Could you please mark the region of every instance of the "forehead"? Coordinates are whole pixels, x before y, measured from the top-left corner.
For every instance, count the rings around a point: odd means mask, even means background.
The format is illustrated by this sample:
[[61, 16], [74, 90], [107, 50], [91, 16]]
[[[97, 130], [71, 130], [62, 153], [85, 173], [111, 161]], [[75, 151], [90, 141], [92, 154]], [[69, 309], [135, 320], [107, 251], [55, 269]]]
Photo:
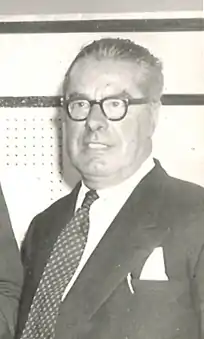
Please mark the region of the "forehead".
[[135, 95], [136, 93], [140, 91], [142, 76], [142, 71], [141, 67], [132, 61], [124, 60], [119, 60], [107, 59], [97, 60], [94, 58], [88, 57], [90, 58], [84, 58], [77, 61], [72, 68], [69, 76], [66, 88], [66, 92], [70, 94], [74, 92], [79, 93], [83, 93], [91, 96], [97, 93], [102, 96], [107, 95], [116, 94], [125, 91], [131, 95]]

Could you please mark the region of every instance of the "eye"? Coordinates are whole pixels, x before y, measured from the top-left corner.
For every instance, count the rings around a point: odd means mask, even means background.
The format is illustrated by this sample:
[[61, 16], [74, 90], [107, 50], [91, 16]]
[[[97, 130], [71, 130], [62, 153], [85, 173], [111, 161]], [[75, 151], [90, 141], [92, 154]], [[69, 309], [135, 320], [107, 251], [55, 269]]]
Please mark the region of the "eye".
[[75, 109], [87, 109], [89, 106], [89, 102], [85, 100], [72, 100], [69, 105], [72, 110]]
[[122, 100], [116, 100], [114, 99], [110, 101], [110, 104], [114, 107], [118, 107], [124, 104], [120, 101]]
[[124, 106], [124, 104], [122, 100], [113, 98], [114, 99], [107, 99], [106, 101], [106, 105], [110, 108], [116, 108], [116, 109]]
[[75, 101], [74, 100], [73, 105], [77, 107], [77, 106], [80, 107], [84, 107], [87, 103], [86, 102], [82, 100], [77, 100], [79, 101]]

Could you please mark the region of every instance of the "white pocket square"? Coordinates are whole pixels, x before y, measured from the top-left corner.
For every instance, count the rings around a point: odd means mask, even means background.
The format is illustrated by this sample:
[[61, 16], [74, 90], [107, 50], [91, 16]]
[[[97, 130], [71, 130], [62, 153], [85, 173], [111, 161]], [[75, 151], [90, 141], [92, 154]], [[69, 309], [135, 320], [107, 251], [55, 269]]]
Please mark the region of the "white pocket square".
[[155, 248], [146, 261], [142, 269], [142, 271], [140, 275], [140, 280], [146, 280], [163, 281], [167, 281], [169, 280], [167, 275], [166, 274], [165, 269], [164, 256], [163, 249], [162, 247], [158, 247], [156, 248]]

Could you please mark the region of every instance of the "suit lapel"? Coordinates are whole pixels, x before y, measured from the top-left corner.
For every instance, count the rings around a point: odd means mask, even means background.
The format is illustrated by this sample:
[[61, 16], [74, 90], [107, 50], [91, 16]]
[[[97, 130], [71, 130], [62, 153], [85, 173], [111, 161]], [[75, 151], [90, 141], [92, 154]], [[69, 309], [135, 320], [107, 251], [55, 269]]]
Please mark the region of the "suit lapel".
[[157, 165], [142, 181], [134, 191], [113, 222], [90, 258], [61, 306], [60, 315], [58, 319], [56, 337], [58, 332], [62, 333], [63, 326], [70, 327], [80, 324], [90, 318], [100, 307], [129, 272], [134, 268], [134, 273], [139, 277], [142, 267], [152, 250], [161, 244], [168, 231], [164, 224], [160, 222], [159, 216], [162, 204], [162, 194], [163, 188], [162, 179], [165, 175], [161, 169]]

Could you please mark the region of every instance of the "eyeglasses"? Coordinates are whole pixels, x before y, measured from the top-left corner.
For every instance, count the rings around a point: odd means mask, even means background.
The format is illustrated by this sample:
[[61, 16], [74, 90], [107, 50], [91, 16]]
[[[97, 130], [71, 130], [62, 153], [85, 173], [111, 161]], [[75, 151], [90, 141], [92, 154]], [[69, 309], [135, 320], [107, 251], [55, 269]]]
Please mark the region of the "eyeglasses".
[[102, 112], [107, 119], [113, 121], [118, 121], [123, 119], [127, 113], [129, 105], [140, 105], [145, 104], [150, 102], [150, 99], [146, 98], [132, 99], [127, 98], [123, 99], [111, 97], [112, 98], [104, 98], [101, 100], [74, 99], [62, 99], [62, 104], [65, 110], [70, 118], [75, 121], [85, 121], [88, 117], [94, 104], [98, 104], [100, 107]]

